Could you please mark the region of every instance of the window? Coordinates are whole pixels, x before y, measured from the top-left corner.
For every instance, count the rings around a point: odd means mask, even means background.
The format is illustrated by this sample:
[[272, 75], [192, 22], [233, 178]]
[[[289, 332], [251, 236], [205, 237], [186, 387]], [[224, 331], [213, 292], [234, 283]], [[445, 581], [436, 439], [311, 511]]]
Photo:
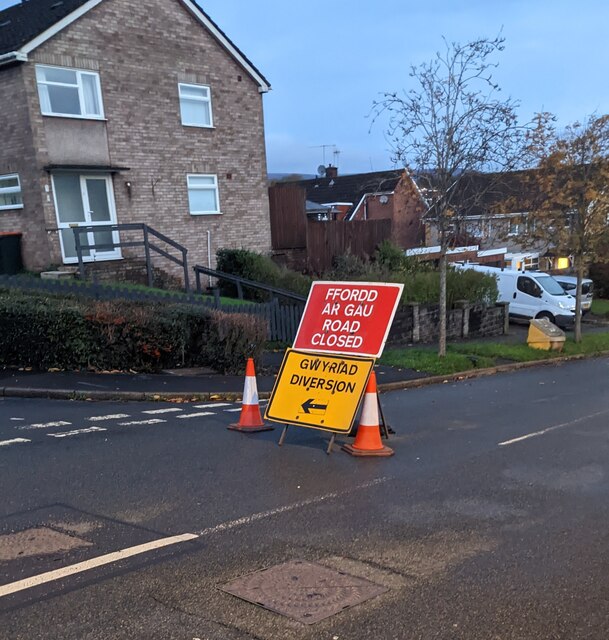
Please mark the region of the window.
[[216, 214], [220, 214], [218, 187], [216, 175], [191, 175], [187, 176], [189, 207], [190, 215]]
[[209, 86], [199, 85], [185, 84], [179, 83], [179, 92], [181, 119], [183, 125], [187, 126], [204, 127], [209, 128], [213, 127], [211, 103], [211, 94]]
[[513, 219], [515, 220], [510, 220], [509, 224], [509, 228], [508, 235], [511, 236], [516, 236], [520, 234], [521, 230], [521, 224], [519, 219]]
[[20, 181], [17, 174], [0, 176], [0, 210], [17, 209], [23, 208], [23, 204], [21, 190]]
[[537, 283], [530, 278], [522, 276], [518, 278], [517, 285], [518, 290], [528, 295], [535, 297], [541, 297], [542, 293], [541, 289]]
[[80, 118], [102, 119], [104, 115], [101, 94], [99, 73], [56, 67], [36, 66], [36, 74], [42, 115], [47, 115]]

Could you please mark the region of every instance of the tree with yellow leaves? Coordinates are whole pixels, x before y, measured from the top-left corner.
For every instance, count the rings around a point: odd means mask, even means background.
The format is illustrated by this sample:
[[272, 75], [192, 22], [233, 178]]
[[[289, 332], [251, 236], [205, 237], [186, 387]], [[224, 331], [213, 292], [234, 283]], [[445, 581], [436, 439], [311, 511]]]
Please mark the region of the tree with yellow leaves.
[[575, 122], [569, 125], [560, 133], [556, 133], [550, 113], [538, 114], [537, 125], [530, 137], [529, 151], [537, 157], [537, 170], [533, 172], [535, 197], [528, 215], [527, 225], [531, 239], [544, 241], [553, 253], [570, 255], [577, 278], [575, 330], [575, 342], [581, 342], [581, 314], [582, 280], [591, 262], [607, 259], [606, 251], [608, 235], [609, 209], [609, 115], [591, 115], [581, 122]]

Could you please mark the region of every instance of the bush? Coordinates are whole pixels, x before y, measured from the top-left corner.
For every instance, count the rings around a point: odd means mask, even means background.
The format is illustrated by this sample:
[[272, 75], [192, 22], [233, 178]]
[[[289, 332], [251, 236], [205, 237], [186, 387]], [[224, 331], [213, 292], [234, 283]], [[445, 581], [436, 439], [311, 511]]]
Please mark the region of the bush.
[[[336, 258], [333, 270], [327, 274], [325, 279], [382, 282], [395, 282], [404, 284], [402, 303], [428, 303], [437, 304], [439, 300], [440, 282], [439, 271], [431, 268], [430, 264], [403, 255], [403, 251], [387, 241], [380, 245], [374, 262], [367, 262], [349, 253]], [[494, 304], [498, 295], [496, 279], [492, 276], [471, 270], [458, 271], [449, 268], [447, 274], [447, 304], [450, 308], [457, 300], [466, 300], [473, 303]]]
[[[311, 278], [277, 265], [267, 256], [243, 249], [220, 249], [217, 253], [217, 270], [264, 284], [284, 289], [305, 296], [307, 295], [311, 284]], [[258, 302], [268, 301], [272, 296], [268, 293], [260, 290], [244, 288], [244, 298]], [[237, 297], [237, 290], [234, 284], [224, 281], [219, 282], [221, 294], [230, 297]]]
[[589, 269], [589, 278], [593, 280], [594, 284], [594, 298], [602, 298], [606, 299], [609, 298], [609, 263], [593, 263]]
[[41, 369], [57, 368], [61, 369], [128, 370], [152, 372], [180, 366], [207, 366], [223, 373], [236, 373], [242, 370], [247, 357], [260, 355], [266, 336], [266, 326], [263, 320], [254, 316], [199, 309], [182, 305], [168, 305], [164, 306], [128, 303], [123, 301], [109, 302], [82, 301], [34, 294], [0, 292], [0, 364]]

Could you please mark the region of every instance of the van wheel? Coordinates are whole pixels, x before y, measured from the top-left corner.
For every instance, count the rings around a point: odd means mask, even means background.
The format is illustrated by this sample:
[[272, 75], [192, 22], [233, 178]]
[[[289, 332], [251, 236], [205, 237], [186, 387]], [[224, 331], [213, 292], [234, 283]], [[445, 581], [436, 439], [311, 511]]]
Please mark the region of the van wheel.
[[555, 318], [551, 313], [544, 311], [537, 314], [536, 319], [538, 319], [547, 318], [550, 322], [555, 323]]

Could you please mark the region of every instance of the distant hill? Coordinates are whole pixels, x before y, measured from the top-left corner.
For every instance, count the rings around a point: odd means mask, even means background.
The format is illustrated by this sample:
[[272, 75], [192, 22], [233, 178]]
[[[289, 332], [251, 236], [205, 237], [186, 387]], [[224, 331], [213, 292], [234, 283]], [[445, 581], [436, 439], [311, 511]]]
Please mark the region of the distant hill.
[[313, 179], [317, 175], [313, 174], [287, 173], [269, 173], [267, 177], [269, 182], [295, 181], [300, 180]]

